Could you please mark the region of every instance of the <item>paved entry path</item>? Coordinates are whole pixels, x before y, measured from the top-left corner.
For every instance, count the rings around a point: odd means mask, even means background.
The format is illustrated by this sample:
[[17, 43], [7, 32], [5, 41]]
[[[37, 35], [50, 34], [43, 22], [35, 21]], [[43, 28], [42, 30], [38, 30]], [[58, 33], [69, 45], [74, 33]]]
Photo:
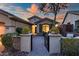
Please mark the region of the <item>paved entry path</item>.
[[48, 52], [45, 46], [44, 45], [44, 37], [42, 36], [37, 36], [33, 37], [33, 43], [32, 41], [33, 45], [32, 52], [28, 55], [30, 56], [48, 56]]

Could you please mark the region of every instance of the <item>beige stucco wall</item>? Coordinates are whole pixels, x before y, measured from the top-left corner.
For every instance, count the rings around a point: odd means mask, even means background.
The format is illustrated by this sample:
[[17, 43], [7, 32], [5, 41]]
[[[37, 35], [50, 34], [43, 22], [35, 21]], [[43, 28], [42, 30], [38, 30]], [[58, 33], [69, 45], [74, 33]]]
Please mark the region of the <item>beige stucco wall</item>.
[[22, 35], [21, 38], [21, 51], [31, 52], [31, 34], [24, 34], [26, 35]]
[[5, 24], [5, 26], [9, 27], [5, 29], [7, 30], [4, 32], [9, 33], [11, 33], [15, 32], [15, 28], [18, 27], [22, 27], [26, 26], [26, 24], [14, 21], [10, 19], [8, 19], [10, 18], [2, 14], [0, 14], [0, 22], [4, 22]]
[[19, 27], [23, 27], [27, 25], [19, 22], [15, 22], [16, 25], [14, 26]]
[[53, 34], [49, 33], [48, 36], [49, 34], [49, 54], [56, 53], [60, 53], [60, 46], [61, 48], [60, 43], [61, 38], [60, 34]]
[[12, 24], [11, 21], [7, 16], [0, 14], [0, 22], [4, 22], [6, 26], [7, 25], [8, 26]]
[[69, 22], [74, 25], [74, 29], [75, 27], [75, 21], [78, 20], [79, 20], [79, 16], [77, 15], [72, 14], [68, 14], [68, 15], [65, 20], [64, 24], [67, 24]]

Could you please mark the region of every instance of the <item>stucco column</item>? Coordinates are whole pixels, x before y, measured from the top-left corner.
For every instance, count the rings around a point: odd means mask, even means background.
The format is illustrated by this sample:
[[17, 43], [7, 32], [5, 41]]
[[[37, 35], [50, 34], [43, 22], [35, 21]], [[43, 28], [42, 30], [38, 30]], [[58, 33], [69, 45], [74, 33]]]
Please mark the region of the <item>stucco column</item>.
[[37, 33], [39, 33], [39, 24], [37, 24]]

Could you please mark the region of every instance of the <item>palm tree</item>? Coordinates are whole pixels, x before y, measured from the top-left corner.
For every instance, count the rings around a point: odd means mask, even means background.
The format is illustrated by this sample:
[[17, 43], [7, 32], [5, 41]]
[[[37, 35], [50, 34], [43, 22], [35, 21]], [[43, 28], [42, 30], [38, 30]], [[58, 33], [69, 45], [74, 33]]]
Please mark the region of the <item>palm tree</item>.
[[57, 15], [60, 10], [60, 9], [64, 9], [67, 8], [67, 4], [65, 3], [43, 3], [39, 4], [39, 10], [45, 13], [45, 14], [49, 13], [53, 13], [54, 15], [54, 20], [53, 24], [55, 25]]

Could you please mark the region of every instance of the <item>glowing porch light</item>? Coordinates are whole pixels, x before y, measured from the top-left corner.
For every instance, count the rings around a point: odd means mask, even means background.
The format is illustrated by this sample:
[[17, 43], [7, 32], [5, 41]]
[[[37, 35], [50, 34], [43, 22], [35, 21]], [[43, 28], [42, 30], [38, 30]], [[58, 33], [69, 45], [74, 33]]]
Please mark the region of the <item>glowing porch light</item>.
[[55, 27], [58, 27], [58, 24], [56, 24]]

